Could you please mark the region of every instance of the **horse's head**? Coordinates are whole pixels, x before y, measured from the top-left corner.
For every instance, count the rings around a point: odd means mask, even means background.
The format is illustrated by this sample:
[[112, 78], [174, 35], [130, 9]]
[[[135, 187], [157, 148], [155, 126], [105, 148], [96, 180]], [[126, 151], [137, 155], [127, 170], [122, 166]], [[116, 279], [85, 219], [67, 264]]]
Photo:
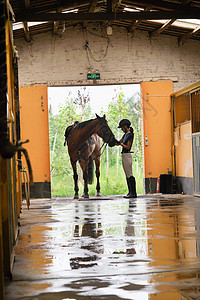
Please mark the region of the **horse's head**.
[[109, 146], [112, 147], [116, 145], [117, 140], [116, 140], [114, 135], [107, 123], [107, 121], [105, 117], [105, 113], [103, 117], [101, 117], [96, 114], [96, 115], [98, 122], [98, 126], [99, 126], [98, 130], [98, 134], [104, 141], [104, 142], [108, 143]]

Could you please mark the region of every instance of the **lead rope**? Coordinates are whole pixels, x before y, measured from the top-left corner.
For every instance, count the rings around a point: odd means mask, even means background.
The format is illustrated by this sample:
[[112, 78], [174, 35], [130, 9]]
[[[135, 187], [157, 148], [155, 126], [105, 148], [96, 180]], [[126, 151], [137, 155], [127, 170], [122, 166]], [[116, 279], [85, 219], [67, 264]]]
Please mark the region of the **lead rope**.
[[[96, 155], [95, 154], [94, 158], [92, 154], [92, 158], [93, 160], [98, 156], [100, 157], [103, 153], [104, 152], [106, 147], [103, 146], [107, 145], [108, 144], [104, 141], [101, 147], [98, 151]], [[103, 149], [103, 150], [100, 154], [100, 155], [97, 154], [102, 150]], [[104, 147], [104, 149], [103, 148]]]

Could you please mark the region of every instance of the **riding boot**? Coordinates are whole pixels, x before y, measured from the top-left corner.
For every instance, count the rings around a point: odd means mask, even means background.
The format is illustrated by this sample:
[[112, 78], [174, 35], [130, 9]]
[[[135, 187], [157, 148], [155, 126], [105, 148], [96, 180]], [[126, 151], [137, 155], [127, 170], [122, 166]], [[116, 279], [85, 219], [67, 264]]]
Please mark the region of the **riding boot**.
[[128, 196], [126, 197], [129, 198], [137, 198], [136, 188], [136, 184], [135, 177], [132, 176], [128, 178], [130, 186], [130, 192]]
[[123, 197], [125, 198], [129, 198], [129, 196], [131, 192], [130, 182], [129, 178], [126, 178], [127, 182], [128, 190], [128, 194]]

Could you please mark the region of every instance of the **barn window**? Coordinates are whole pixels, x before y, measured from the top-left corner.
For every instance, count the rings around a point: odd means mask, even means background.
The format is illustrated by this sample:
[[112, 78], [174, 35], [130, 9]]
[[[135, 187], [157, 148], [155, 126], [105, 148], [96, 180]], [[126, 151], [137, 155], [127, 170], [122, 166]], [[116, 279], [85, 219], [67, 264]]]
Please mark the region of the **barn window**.
[[175, 127], [177, 127], [177, 125], [188, 121], [191, 119], [190, 106], [190, 97], [189, 93], [188, 93], [181, 95], [174, 98], [174, 107]]

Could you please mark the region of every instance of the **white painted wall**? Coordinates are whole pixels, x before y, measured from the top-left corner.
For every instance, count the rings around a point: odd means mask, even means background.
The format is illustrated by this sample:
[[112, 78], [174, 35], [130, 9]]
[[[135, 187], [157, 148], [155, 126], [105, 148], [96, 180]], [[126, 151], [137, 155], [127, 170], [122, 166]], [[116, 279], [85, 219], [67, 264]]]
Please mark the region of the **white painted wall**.
[[[147, 32], [135, 31], [134, 35], [132, 38], [123, 27], [114, 27], [112, 37], [111, 35], [109, 44], [106, 38], [101, 37], [101, 30], [98, 24], [89, 28], [87, 34], [82, 32], [80, 26], [72, 27], [66, 29], [62, 37], [52, 37], [51, 32], [46, 33], [33, 36], [33, 41], [31, 44], [22, 39], [16, 39], [15, 44], [19, 53], [19, 78], [21, 86], [26, 86], [42, 84], [46, 84], [50, 86], [69, 85], [82, 85], [93, 84], [93, 81], [87, 81], [87, 73], [89, 69], [92, 73], [97, 70], [101, 73], [101, 79], [96, 84], [133, 83], [139, 83], [144, 81], [171, 80], [174, 82], [174, 92], [195, 82], [200, 80], [200, 41], [187, 40], [184, 45], [178, 46], [177, 37], [173, 37], [165, 35], [161, 35], [150, 40]], [[84, 46], [87, 38], [93, 56], [87, 54]]]

